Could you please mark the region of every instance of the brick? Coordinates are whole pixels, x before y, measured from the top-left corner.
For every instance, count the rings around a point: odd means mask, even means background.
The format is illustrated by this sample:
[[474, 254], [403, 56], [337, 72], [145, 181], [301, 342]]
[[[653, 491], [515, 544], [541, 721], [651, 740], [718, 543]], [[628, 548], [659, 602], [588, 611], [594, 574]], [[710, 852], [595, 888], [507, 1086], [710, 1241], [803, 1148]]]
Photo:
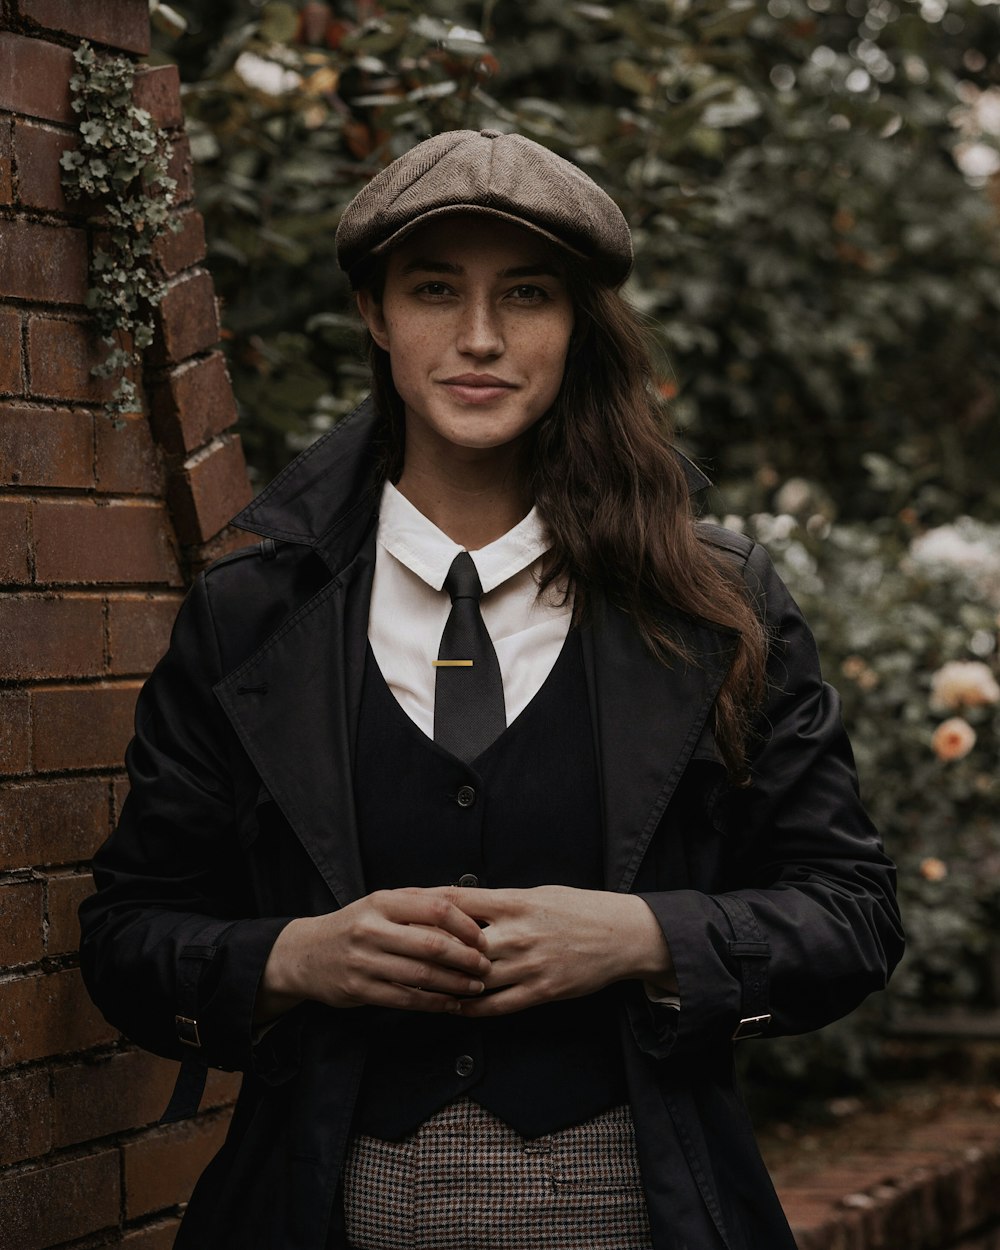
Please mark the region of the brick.
[[214, 347], [219, 337], [219, 325], [212, 278], [206, 271], [196, 270], [177, 279], [170, 285], [156, 315], [157, 336], [149, 352], [150, 362], [157, 365], [178, 363], [191, 356]]
[[102, 600], [96, 597], [23, 594], [0, 596], [0, 679], [22, 680], [36, 678], [99, 675], [104, 669], [104, 617]]
[[8, 31], [0, 31], [0, 109], [58, 122], [74, 123], [76, 116], [72, 110], [69, 80], [76, 69], [70, 49]]
[[186, 1200], [199, 1176], [223, 1142], [228, 1118], [211, 1116], [157, 1129], [136, 1140], [125, 1143], [122, 1148], [124, 1171], [126, 1217], [130, 1219], [166, 1209]]
[[4, 1126], [0, 1136], [0, 1166], [33, 1158], [47, 1153], [51, 1147], [51, 1096], [47, 1072], [36, 1069], [30, 1072], [10, 1074], [0, 1079], [0, 1123]]
[[121, 1243], [122, 1250], [172, 1250], [180, 1223], [180, 1219], [172, 1219], [165, 1221], [161, 1221], [127, 1233]]
[[108, 601], [108, 624], [110, 671], [113, 675], [147, 675], [166, 651], [172, 627], [182, 596], [145, 595], [112, 597]]
[[35, 502], [33, 523], [35, 546], [36, 577], [39, 582], [120, 584], [139, 583], [181, 584], [181, 578], [170, 540], [170, 522], [164, 506], [160, 503], [114, 502], [104, 505], [85, 500], [59, 501]]
[[30, 743], [31, 733], [29, 693], [22, 690], [0, 690], [0, 775], [16, 775], [29, 771], [31, 764]]
[[41, 772], [101, 767], [113, 767], [120, 765], [133, 732], [134, 705], [140, 688], [138, 681], [116, 684], [42, 687], [31, 691], [34, 770]]
[[67, 202], [62, 186], [62, 171], [60, 160], [65, 150], [78, 148], [79, 142], [73, 132], [55, 129], [33, 122], [17, 119], [14, 126], [14, 153], [16, 161], [18, 201], [22, 207], [63, 212], [80, 209], [77, 201]]
[[32, 578], [29, 560], [29, 533], [28, 529], [29, 505], [21, 500], [0, 499], [0, 584], [28, 584]]
[[96, 417], [96, 472], [97, 484], [100, 491], [127, 494], [146, 494], [163, 495], [162, 469], [149, 424], [144, 415], [125, 416], [124, 422], [117, 424], [104, 415]]
[[54, 303], [83, 305], [89, 283], [87, 237], [84, 230], [64, 225], [52, 225], [19, 219], [5, 224], [0, 236], [0, 295]]
[[0, 1068], [27, 1061], [84, 1050], [114, 1040], [119, 1034], [103, 1018], [88, 996], [78, 969], [71, 969], [46, 975], [30, 975], [0, 984]]
[[12, 967], [17, 965], [34, 963], [40, 960], [44, 952], [43, 929], [43, 883], [39, 881], [19, 882], [0, 883], [0, 966]]
[[178, 68], [172, 64], [154, 67], [144, 67], [138, 70], [135, 79], [133, 98], [136, 105], [148, 111], [157, 125], [163, 129], [176, 129], [182, 127], [184, 120], [180, 92], [180, 78]]
[[195, 544], [207, 541], [224, 528], [235, 513], [248, 503], [252, 496], [241, 445], [238, 435], [217, 442], [191, 458], [182, 471], [171, 479], [168, 498], [177, 536], [182, 543]]
[[89, 322], [34, 316], [28, 320], [28, 358], [30, 391], [34, 396], [94, 403], [101, 403], [111, 397], [118, 379], [93, 377], [91, 369], [105, 360], [110, 349], [102, 341], [93, 326]]
[[96, 889], [90, 872], [75, 872], [61, 875], [51, 875], [46, 882], [46, 917], [47, 921], [46, 954], [50, 956], [74, 953], [79, 949], [80, 941], [78, 910], [80, 903]]
[[0, 1229], [0, 1250], [42, 1250], [118, 1224], [120, 1199], [119, 1155], [117, 1150], [108, 1149], [76, 1159], [53, 1163], [0, 1180], [0, 1208], [4, 1213], [3, 1225]]
[[150, 415], [156, 437], [169, 453], [189, 454], [237, 422], [238, 412], [224, 358], [220, 352], [214, 352], [206, 358], [186, 362], [174, 369], [152, 392], [150, 402]]
[[94, 486], [94, 421], [90, 413], [43, 407], [27, 407], [15, 404], [0, 404], [0, 483], [24, 486], [52, 486], [88, 489]]
[[24, 390], [23, 357], [21, 339], [21, 318], [17, 310], [12, 308], [0, 308], [0, 392], [22, 395]]
[[0, 121], [0, 204], [5, 206], [13, 204], [14, 200], [13, 175], [13, 144], [12, 119], [4, 116]]
[[[16, 869], [48, 864], [66, 864], [89, 860], [110, 831], [109, 780], [101, 778], [89, 777], [69, 780], [33, 781], [18, 785], [6, 784], [0, 788], [0, 869]], [[19, 695], [27, 702], [27, 691]]]
[[176, 181], [173, 199], [174, 205], [182, 205], [190, 202], [194, 195], [194, 165], [189, 141], [186, 135], [182, 135], [172, 143], [167, 170], [168, 176]]
[[178, 215], [177, 220], [179, 228], [176, 232], [169, 228], [160, 233], [153, 246], [153, 257], [164, 275], [172, 277], [196, 264], [206, 256], [206, 245], [204, 220], [200, 212], [190, 209]]
[[147, 0], [87, 0], [86, 5], [77, 0], [19, 0], [20, 15], [28, 21], [42, 27], [109, 45], [114, 48], [146, 56], [150, 49], [149, 9]]
[[177, 1075], [178, 1065], [135, 1049], [98, 1060], [61, 1068], [53, 1071], [53, 1142], [56, 1147], [73, 1145], [130, 1129], [154, 1124], [162, 1114], [168, 1102]]

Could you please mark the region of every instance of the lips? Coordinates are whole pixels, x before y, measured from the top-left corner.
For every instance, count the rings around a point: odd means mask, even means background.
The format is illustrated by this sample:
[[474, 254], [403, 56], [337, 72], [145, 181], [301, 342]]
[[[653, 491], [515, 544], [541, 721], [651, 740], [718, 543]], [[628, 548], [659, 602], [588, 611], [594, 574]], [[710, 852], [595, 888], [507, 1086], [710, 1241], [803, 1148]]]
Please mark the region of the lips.
[[440, 382], [453, 397], [464, 403], [479, 404], [491, 402], [516, 389], [516, 385], [490, 374], [468, 373], [444, 379]]

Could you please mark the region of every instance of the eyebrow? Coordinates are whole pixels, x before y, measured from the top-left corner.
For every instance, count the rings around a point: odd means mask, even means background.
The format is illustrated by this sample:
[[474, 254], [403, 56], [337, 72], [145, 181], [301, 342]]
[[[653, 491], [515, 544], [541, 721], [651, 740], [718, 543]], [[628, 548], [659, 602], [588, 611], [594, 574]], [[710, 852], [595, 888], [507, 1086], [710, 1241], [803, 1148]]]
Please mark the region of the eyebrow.
[[[460, 276], [465, 272], [461, 266], [448, 262], [422, 257], [417, 257], [402, 268], [402, 275], [407, 276], [416, 272], [428, 272]], [[513, 279], [540, 276], [550, 276], [561, 280], [563, 275], [553, 266], [540, 262], [519, 266], [510, 267], [497, 272], [497, 278]]]

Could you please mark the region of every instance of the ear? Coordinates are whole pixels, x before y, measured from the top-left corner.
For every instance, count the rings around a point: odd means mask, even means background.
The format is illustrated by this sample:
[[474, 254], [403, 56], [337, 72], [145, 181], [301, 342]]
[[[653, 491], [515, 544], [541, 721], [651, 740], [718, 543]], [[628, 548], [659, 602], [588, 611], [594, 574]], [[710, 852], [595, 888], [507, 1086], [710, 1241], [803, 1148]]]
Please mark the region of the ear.
[[356, 294], [356, 301], [359, 313], [378, 347], [385, 351], [389, 350], [389, 340], [382, 307], [367, 290], [361, 289]]

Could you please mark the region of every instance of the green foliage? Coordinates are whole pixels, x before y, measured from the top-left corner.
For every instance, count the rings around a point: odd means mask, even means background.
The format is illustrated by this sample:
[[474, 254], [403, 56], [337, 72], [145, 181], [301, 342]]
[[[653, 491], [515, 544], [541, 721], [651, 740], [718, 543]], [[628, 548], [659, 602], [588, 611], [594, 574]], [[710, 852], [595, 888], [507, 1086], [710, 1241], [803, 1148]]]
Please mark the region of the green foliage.
[[726, 518], [762, 541], [812, 624], [827, 677], [838, 685], [867, 805], [898, 868], [899, 898], [908, 937], [907, 953], [886, 994], [863, 1011], [816, 1038], [790, 1040], [749, 1059], [751, 1076], [765, 1085], [777, 1066], [783, 1078], [823, 1081], [835, 1091], [837, 1074], [859, 1080], [877, 1053], [877, 1032], [870, 1027], [887, 1013], [897, 1018], [953, 1006], [1000, 1006], [998, 922], [1000, 915], [1000, 782], [995, 765], [1000, 747], [1000, 663], [997, 648], [1000, 619], [1000, 527], [966, 519], [919, 533], [911, 516], [879, 523], [832, 524], [815, 508], [816, 495], [806, 483], [794, 482], [781, 492], [800, 516], [759, 514], [746, 521]]
[[162, 297], [163, 284], [150, 261], [156, 237], [171, 223], [171, 202], [177, 184], [168, 175], [169, 144], [147, 110], [136, 107], [132, 98], [134, 67], [128, 57], [98, 53], [84, 41], [74, 55], [79, 68], [70, 81], [73, 108], [80, 116], [78, 148], [66, 150], [61, 157], [62, 181], [67, 197], [89, 199], [108, 223], [103, 242], [94, 248], [87, 302], [93, 310], [102, 339], [110, 348], [105, 360], [92, 370], [97, 377], [120, 375], [116, 390], [104, 408], [117, 421], [140, 407], [136, 386], [127, 373], [137, 370], [142, 351], [152, 343], [152, 310]]
[[[938, 520], [958, 505], [997, 510], [996, 393], [1000, 376], [998, 216], [982, 173], [995, 150], [1000, 8], [967, 0], [771, 0], [767, 6], [736, 0], [638, 0], [610, 5], [543, 0], [531, 5], [429, 1], [339, 6], [230, 0], [214, 7], [187, 5], [190, 34], [166, 47], [181, 65], [217, 284], [225, 299], [233, 369], [252, 455], [262, 479], [349, 406], [365, 383], [354, 340], [339, 327], [331, 339], [320, 317], [348, 313], [350, 298], [333, 260], [333, 232], [345, 203], [376, 170], [423, 136], [457, 126], [515, 128], [580, 163], [619, 200], [633, 228], [639, 257], [628, 292], [651, 319], [662, 380], [687, 446], [710, 458], [740, 506], [767, 507], [771, 487], [794, 472], [829, 478], [842, 510], [864, 516], [884, 505], [861, 461], [889, 449], [908, 464], [921, 514]], [[282, 412], [259, 380], [282, 379]], [[322, 403], [315, 399], [317, 372], [327, 380]]]

